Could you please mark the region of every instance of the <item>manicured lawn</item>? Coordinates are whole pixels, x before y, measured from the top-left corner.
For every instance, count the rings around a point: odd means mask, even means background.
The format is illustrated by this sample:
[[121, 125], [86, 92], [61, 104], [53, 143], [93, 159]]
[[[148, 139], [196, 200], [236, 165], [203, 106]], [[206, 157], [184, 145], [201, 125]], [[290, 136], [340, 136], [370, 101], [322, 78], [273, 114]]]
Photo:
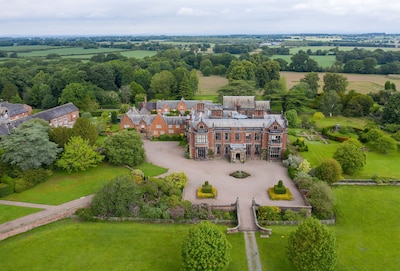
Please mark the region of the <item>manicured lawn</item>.
[[[400, 208], [397, 207], [400, 205], [400, 187], [387, 186], [363, 187], [344, 186], [340, 187], [335, 187], [334, 190], [337, 200], [337, 222], [335, 226], [329, 226], [336, 233], [338, 248], [338, 263], [336, 269], [343, 271], [350, 270], [354, 271], [361, 270], [365, 271], [386, 270], [399, 270], [400, 262], [400, 239], [397, 237], [400, 236]], [[272, 230], [272, 236], [267, 239], [257, 238], [263, 270], [272, 270], [289, 271], [295, 269], [286, 261], [286, 253], [285, 249], [288, 235], [297, 228], [291, 226], [271, 226]]]
[[334, 141], [330, 141], [329, 140], [330, 144], [326, 144], [320, 141], [311, 141], [305, 140], [306, 145], [307, 144], [309, 152], [301, 152], [299, 153], [301, 156], [309, 161], [311, 165], [311, 167], [315, 167], [319, 165], [323, 160], [334, 157], [333, 156], [334, 151], [335, 152], [337, 148], [339, 143]]
[[169, 170], [166, 168], [164, 168], [153, 164], [148, 162], [145, 162], [133, 168], [138, 169], [139, 169], [143, 172], [145, 176], [151, 177], [160, 175], [165, 173]]
[[33, 208], [23, 207], [7, 205], [0, 205], [0, 224], [31, 214], [39, 211], [43, 209]]
[[316, 123], [317, 126], [323, 128], [321, 127], [326, 127], [333, 126], [337, 124], [341, 125], [342, 126], [350, 126], [354, 128], [363, 129], [364, 129], [367, 122], [365, 119], [361, 118], [354, 118], [339, 116], [335, 116], [331, 117], [326, 117]]
[[38, 185], [33, 188], [20, 193], [15, 193], [2, 199], [10, 200], [45, 204], [56, 205], [70, 201], [93, 193], [104, 183], [119, 175], [124, 175], [130, 173], [126, 167], [116, 166], [104, 163], [97, 167], [89, 169], [90, 170], [74, 173], [69, 173], [62, 171], [54, 172], [50, 179], [44, 183]]
[[[167, 271], [180, 270], [181, 258], [180, 254], [182, 240], [192, 225], [117, 223], [100, 222], [96, 223], [77, 223], [70, 220], [63, 220], [5, 240], [0, 243], [1, 271], [22, 270], [136, 270], [140, 271], [151, 270]], [[244, 239], [242, 234], [227, 235], [234, 248], [232, 252], [233, 262], [228, 270], [233, 271], [247, 270], [247, 265], [244, 246]], [[221, 231], [226, 232], [226, 227], [220, 226]]]
[[400, 215], [400, 187], [395, 187], [391, 186], [361, 187], [334, 187], [337, 200], [337, 224], [334, 228], [338, 242], [338, 248], [339, 256], [337, 270], [399, 270], [400, 264], [400, 253], [399, 249], [400, 245]]

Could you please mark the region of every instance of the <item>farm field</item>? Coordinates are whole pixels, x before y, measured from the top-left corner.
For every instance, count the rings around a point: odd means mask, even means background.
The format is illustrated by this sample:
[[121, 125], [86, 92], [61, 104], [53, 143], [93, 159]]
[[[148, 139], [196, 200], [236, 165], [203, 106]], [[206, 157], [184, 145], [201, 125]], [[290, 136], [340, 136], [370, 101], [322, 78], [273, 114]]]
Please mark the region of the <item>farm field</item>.
[[[331, 67], [334, 64], [336, 60], [334, 55], [319, 56], [311, 55], [310, 58], [314, 60], [318, 63], [318, 66], [325, 68]], [[289, 63], [290, 65], [292, 55], [274, 55], [270, 58], [274, 59], [278, 59], [279, 58], [283, 59]]]
[[[340, 75], [342, 75], [348, 79], [349, 84], [347, 90], [353, 89], [360, 93], [367, 94], [371, 92], [375, 92], [384, 89], [385, 82], [389, 80], [399, 86], [400, 86], [400, 76], [394, 75], [379, 75], [373, 74], [369, 75], [365, 74], [348, 74], [344, 73]], [[292, 72], [280, 71], [281, 78], [283, 76], [286, 80], [287, 85], [287, 89], [289, 89], [300, 82], [300, 79], [303, 78], [305, 73], [297, 72]], [[325, 73], [319, 73], [320, 83], [320, 91], [322, 91], [323, 77]]]
[[[400, 253], [397, 248], [400, 246], [400, 239], [392, 237], [400, 235], [400, 223], [399, 219], [400, 213], [398, 206], [400, 202], [398, 195], [400, 192], [400, 187], [386, 186], [365, 187], [353, 186], [334, 187], [334, 192], [336, 196], [337, 221], [335, 226], [329, 226], [335, 233], [337, 238], [338, 252], [338, 263], [335, 270], [348, 271], [370, 271], [381, 270], [383, 266], [385, 270], [397, 270], [400, 265]], [[271, 226], [273, 234], [269, 239], [257, 239], [263, 270], [272, 270], [289, 271], [294, 269], [286, 260], [286, 254], [285, 249], [288, 236], [296, 228], [292, 226]]]
[[[193, 225], [124, 223], [92, 222], [79, 223], [67, 219], [38, 228], [26, 233], [5, 240], [0, 243], [0, 256], [2, 260], [2, 271], [23, 270], [136, 270], [140, 271], [151, 270], [167, 271], [174, 270], [180, 270], [181, 258], [180, 258], [182, 239]], [[247, 264], [243, 234], [226, 235], [232, 246], [232, 261], [228, 271], [238, 271], [247, 270]], [[222, 232], [226, 232], [226, 226], [218, 226]]]
[[147, 56], [154, 56], [157, 52], [153, 51], [137, 50], [130, 50], [115, 48], [102, 48], [104, 47], [97, 48], [85, 49], [82, 47], [51, 46], [45, 46], [39, 45], [37, 46], [14, 46], [0, 47], [0, 50], [3, 50], [9, 53], [13, 52], [17, 52], [18, 57], [22, 58], [35, 57], [45, 57], [50, 54], [57, 54], [64, 58], [68, 58], [89, 59], [94, 55], [102, 53], [106, 54], [111, 53], [119, 53], [123, 56], [128, 57], [143, 58]]

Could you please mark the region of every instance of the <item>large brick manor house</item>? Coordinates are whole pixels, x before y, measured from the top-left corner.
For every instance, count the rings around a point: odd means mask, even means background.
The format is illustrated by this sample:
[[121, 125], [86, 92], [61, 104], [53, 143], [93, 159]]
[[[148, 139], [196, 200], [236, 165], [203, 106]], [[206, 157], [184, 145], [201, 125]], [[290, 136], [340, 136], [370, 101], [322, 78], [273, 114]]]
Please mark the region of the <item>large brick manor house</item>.
[[231, 161], [244, 161], [248, 159], [261, 159], [271, 161], [281, 160], [282, 155], [286, 148], [288, 122], [282, 115], [270, 114], [270, 101], [255, 101], [255, 96], [223, 96], [223, 104], [215, 104], [210, 101], [180, 100], [175, 100], [151, 102], [144, 102], [140, 104], [138, 109], [132, 108], [121, 118], [120, 129], [133, 128], [142, 133], [147, 137], [157, 137], [164, 134], [169, 135], [186, 135], [188, 144], [188, 154], [191, 159], [225, 158]]

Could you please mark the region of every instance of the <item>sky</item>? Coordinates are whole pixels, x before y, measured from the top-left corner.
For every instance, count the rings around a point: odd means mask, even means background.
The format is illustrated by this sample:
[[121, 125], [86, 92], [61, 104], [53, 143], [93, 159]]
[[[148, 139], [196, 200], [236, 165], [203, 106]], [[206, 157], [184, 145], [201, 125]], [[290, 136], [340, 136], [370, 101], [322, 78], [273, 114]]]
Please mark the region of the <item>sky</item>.
[[302, 33], [355, 34], [378, 32], [382, 32], [390, 34], [400, 34], [400, 1], [395, 0], [217, 0], [95, 0], [0, 0], [0, 36], [34, 36], [57, 35], [205, 35], [238, 34], [295, 34]]

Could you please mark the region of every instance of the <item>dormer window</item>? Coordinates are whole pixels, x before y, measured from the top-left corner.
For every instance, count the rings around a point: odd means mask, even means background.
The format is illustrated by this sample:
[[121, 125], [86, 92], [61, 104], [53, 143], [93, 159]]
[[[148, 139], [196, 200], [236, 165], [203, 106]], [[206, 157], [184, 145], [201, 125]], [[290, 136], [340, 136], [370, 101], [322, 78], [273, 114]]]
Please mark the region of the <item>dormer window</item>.
[[201, 125], [200, 124], [199, 129], [204, 129], [204, 127], [205, 126]]
[[274, 130], [278, 130], [278, 126], [275, 125], [274, 128]]

